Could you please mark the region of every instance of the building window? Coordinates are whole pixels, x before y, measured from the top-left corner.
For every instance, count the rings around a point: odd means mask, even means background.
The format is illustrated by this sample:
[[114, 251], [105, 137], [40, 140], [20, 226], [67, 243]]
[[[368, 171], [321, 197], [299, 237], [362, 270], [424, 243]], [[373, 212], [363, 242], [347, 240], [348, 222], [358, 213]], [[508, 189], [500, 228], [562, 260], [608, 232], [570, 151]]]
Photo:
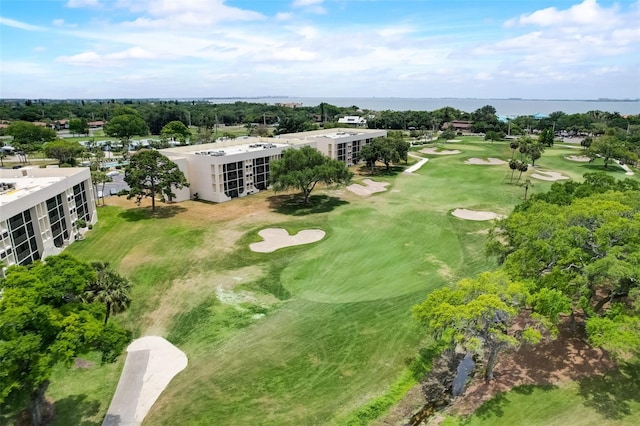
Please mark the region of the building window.
[[64, 212], [62, 194], [60, 194], [47, 200], [46, 202], [49, 220], [53, 239], [55, 247], [60, 248], [64, 246], [64, 242], [69, 236], [69, 232]]
[[336, 159], [343, 162], [346, 162], [346, 143], [340, 143], [338, 144], [337, 145], [337, 157]]
[[243, 161], [224, 164], [223, 167], [224, 192], [228, 197], [233, 198], [239, 197], [240, 194], [244, 192], [244, 174]]
[[83, 182], [74, 186], [73, 189], [78, 219], [84, 219], [87, 223], [91, 221], [89, 205], [87, 198], [87, 193], [85, 189], [85, 183]]
[[36, 260], [40, 259], [40, 254], [38, 250], [35, 233], [30, 212], [31, 211], [27, 210], [10, 218], [8, 222], [9, 226], [9, 232], [11, 236], [12, 244], [15, 250], [15, 255], [17, 264], [22, 265], [26, 265], [31, 263]]
[[358, 156], [361, 149], [362, 140], [358, 140], [352, 142], [352, 154], [351, 158], [352, 160], [352, 164], [354, 165], [358, 163]]
[[253, 160], [253, 179], [254, 187], [260, 190], [264, 190], [268, 188], [269, 184], [269, 157], [265, 157], [261, 158], [257, 158]]

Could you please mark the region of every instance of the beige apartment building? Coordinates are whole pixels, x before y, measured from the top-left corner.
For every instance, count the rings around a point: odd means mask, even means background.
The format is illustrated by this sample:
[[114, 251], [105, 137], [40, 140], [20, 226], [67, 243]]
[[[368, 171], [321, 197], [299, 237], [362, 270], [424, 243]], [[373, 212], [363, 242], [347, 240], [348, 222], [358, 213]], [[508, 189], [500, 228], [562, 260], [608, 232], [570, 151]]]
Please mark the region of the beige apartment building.
[[222, 202], [256, 193], [269, 188], [269, 165], [272, 160], [280, 158], [284, 150], [308, 145], [318, 150], [330, 158], [341, 161], [350, 166], [358, 163], [358, 155], [363, 146], [370, 144], [373, 139], [386, 136], [386, 130], [356, 129], [345, 129], [337, 128], [298, 133], [284, 134], [274, 138], [248, 137], [210, 144], [183, 146], [165, 149], [160, 151], [178, 165], [190, 183], [190, 187], [176, 191], [176, 201], [182, 201], [193, 197], [214, 202]]
[[47, 256], [57, 254], [79, 237], [81, 230], [76, 226], [78, 220], [84, 220], [87, 225], [97, 223], [97, 216], [89, 168], [46, 168], [30, 167], [18, 169], [0, 169], [0, 259], [4, 266], [25, 265]]

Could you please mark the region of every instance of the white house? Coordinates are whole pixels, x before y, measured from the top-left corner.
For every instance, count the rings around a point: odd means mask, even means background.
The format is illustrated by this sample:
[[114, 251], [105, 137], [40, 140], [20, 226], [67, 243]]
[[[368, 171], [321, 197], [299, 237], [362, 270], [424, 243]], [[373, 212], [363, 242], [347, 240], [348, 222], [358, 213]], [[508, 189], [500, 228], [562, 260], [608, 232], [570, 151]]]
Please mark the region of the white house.
[[362, 127], [366, 126], [367, 122], [365, 118], [364, 117], [356, 116], [344, 116], [346, 117], [339, 118], [338, 121], [339, 124], [346, 124], [354, 126], [362, 126]]

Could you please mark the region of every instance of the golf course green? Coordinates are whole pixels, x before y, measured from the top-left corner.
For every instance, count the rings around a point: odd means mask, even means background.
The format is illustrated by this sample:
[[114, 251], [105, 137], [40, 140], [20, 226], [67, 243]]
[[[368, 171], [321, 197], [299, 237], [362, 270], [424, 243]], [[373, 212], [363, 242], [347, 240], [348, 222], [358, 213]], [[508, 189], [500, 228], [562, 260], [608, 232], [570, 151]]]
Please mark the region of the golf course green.
[[[319, 188], [312, 193], [312, 207], [297, 206], [291, 194], [278, 194], [268, 191], [219, 205], [193, 201], [161, 206], [157, 215], [122, 198], [98, 210], [99, 222], [84, 240], [69, 246], [68, 252], [86, 261], [108, 261], [133, 282], [132, 308], [113, 318], [134, 331], [134, 337], [160, 334], [188, 354], [188, 367], [174, 378], [147, 415], [145, 425], [235, 425], [368, 424], [384, 407], [372, 414], [373, 400], [387, 406], [402, 396], [396, 390], [417, 383], [413, 375], [420, 351], [431, 343], [411, 315], [411, 307], [422, 301], [431, 290], [496, 267], [495, 260], [485, 257], [485, 245], [492, 222], [461, 219], [450, 214], [456, 207], [507, 215], [526, 193], [507, 165], [464, 164], [470, 158], [497, 158], [507, 161], [513, 154], [507, 142], [489, 142], [471, 137], [442, 147], [462, 152], [452, 155], [421, 154], [417, 146], [412, 153], [430, 160], [414, 174], [403, 174], [404, 163], [370, 177], [368, 168], [356, 169], [355, 183], [367, 178], [391, 183], [385, 191], [363, 198], [343, 188]], [[52, 378], [48, 396], [56, 402], [56, 424], [101, 424], [124, 362], [104, 365], [89, 356], [84, 367], [60, 367]], [[305, 229], [321, 229], [327, 234], [321, 241], [265, 253], [251, 252], [248, 244], [261, 240], [257, 232], [268, 227], [284, 228], [292, 234]], [[577, 148], [549, 148], [536, 163], [536, 168], [560, 172], [576, 180], [589, 171], [602, 170], [602, 164], [568, 161], [565, 156], [581, 153]], [[552, 182], [531, 178], [532, 167], [518, 181], [530, 180], [529, 194], [548, 190]], [[627, 177], [622, 169], [610, 165], [610, 173], [621, 179]], [[409, 156], [409, 166], [419, 160]]]

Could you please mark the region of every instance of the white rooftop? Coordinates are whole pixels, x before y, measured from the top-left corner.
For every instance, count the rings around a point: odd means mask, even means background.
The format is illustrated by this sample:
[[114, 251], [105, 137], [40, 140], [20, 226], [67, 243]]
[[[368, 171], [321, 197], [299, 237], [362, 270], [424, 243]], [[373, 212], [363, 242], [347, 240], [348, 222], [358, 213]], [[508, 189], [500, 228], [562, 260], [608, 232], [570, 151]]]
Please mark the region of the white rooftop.
[[33, 166], [16, 169], [0, 169], [0, 182], [6, 185], [0, 185], [0, 205], [5, 205], [58, 182], [63, 181], [69, 177], [81, 173], [88, 173], [88, 169], [84, 168], [41, 168]]
[[65, 177], [19, 177], [12, 179], [0, 178], [0, 183], [11, 183], [15, 184], [15, 188], [0, 192], [0, 205], [7, 204], [31, 193], [36, 192], [50, 185], [65, 179]]

